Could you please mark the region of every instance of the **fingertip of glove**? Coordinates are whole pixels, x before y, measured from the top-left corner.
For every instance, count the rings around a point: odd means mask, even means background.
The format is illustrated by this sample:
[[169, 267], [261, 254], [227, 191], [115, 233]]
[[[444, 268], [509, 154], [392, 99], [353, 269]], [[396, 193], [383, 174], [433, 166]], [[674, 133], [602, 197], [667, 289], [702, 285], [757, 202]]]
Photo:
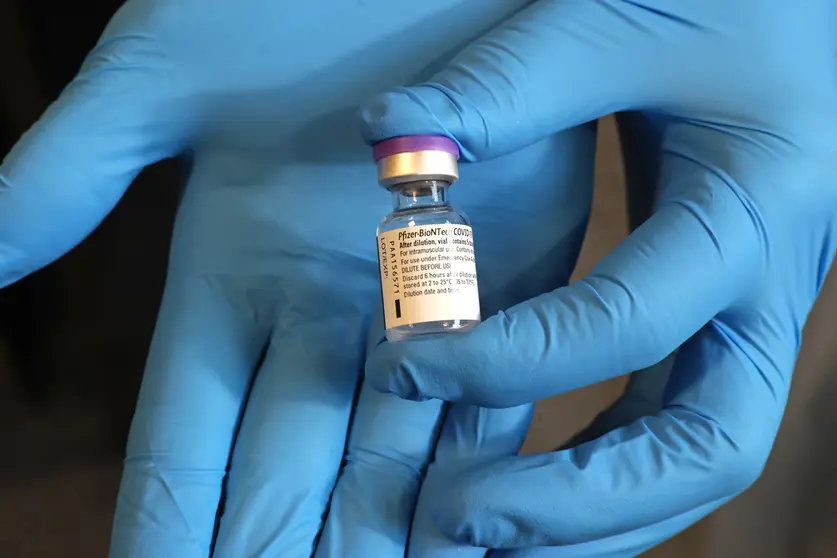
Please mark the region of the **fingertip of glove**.
[[485, 478], [476, 471], [466, 469], [449, 475], [441, 482], [437, 484], [436, 495], [430, 511], [433, 520], [442, 534], [458, 544], [481, 548], [504, 548], [507, 541], [514, 538], [514, 524], [503, 517], [493, 513], [493, 503], [492, 492], [485, 484]]
[[420, 402], [427, 401], [434, 398], [425, 396], [419, 386], [420, 380], [415, 377], [414, 369], [409, 363], [413, 360], [410, 356], [416, 341], [388, 342], [383, 340], [368, 355], [365, 365], [365, 379], [370, 386], [377, 391], [396, 395], [405, 400]]
[[456, 139], [455, 135], [439, 116], [438, 110], [430, 106], [427, 96], [422, 87], [398, 87], [373, 96], [361, 106], [358, 112], [363, 140], [372, 145], [388, 138], [412, 135], [442, 135]]
[[371, 366], [368, 363], [365, 370], [365, 377], [367, 382], [372, 388], [381, 393], [395, 395], [402, 399], [410, 401], [421, 402], [430, 400], [430, 398], [423, 396], [420, 392], [415, 382], [410, 376], [401, 372], [397, 368], [379, 365]]

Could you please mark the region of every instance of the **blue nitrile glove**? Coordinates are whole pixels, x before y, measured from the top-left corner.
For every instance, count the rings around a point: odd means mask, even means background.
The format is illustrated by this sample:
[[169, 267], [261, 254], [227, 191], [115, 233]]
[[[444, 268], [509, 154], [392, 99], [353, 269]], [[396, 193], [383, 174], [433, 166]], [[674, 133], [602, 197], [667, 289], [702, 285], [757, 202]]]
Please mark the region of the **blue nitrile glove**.
[[626, 153], [641, 159], [631, 173], [633, 188], [656, 186], [653, 214], [584, 279], [491, 316], [470, 334], [379, 346], [366, 363], [367, 380], [375, 388], [407, 398], [429, 398], [494, 407], [518, 405], [648, 367], [678, 349], [670, 376], [663, 369], [635, 379], [627, 395], [570, 449], [544, 455], [502, 458], [457, 472], [439, 486], [431, 514], [442, 533], [459, 542], [500, 549], [548, 546], [498, 556], [631, 556], [665, 540], [747, 488], [760, 474], [781, 421], [803, 325], [834, 255], [837, 230], [837, 3], [821, 0], [793, 3], [757, 0], [718, 0], [707, 2], [541, 0], [467, 48], [428, 82], [373, 97], [363, 112], [369, 142], [395, 135], [439, 132], [456, 138], [470, 161], [483, 161], [522, 148], [545, 136], [614, 111], [626, 111]]
[[[215, 558], [283, 557], [325, 557], [402, 558], [423, 469], [432, 455], [441, 465], [516, 453], [531, 417], [529, 405], [500, 411], [457, 406], [443, 417], [439, 401], [418, 404], [363, 388], [355, 402], [369, 325], [379, 314], [380, 293], [374, 229], [391, 207], [389, 195], [377, 185], [371, 150], [357, 133], [356, 106], [379, 90], [420, 79], [427, 70], [526, 3], [522, 0], [397, 0], [278, 2], [274, 0], [135, 0], [121, 9], [73, 82], [8, 157], [0, 170], [0, 284], [6, 285], [63, 255], [95, 228], [143, 166], [178, 152], [190, 152], [194, 164], [176, 222], [165, 294], [130, 437], [114, 526], [112, 557], [208, 557], [213, 546]], [[587, 126], [540, 142], [515, 154], [467, 169], [451, 194], [457, 205], [469, 213], [476, 229], [484, 309], [492, 313], [567, 283], [583, 234], [590, 202], [595, 132]], [[415, 556], [442, 558], [451, 547], [420, 517], [411, 539]], [[213, 533], [217, 515], [221, 515], [217, 541]], [[438, 430], [444, 435], [434, 453]]]

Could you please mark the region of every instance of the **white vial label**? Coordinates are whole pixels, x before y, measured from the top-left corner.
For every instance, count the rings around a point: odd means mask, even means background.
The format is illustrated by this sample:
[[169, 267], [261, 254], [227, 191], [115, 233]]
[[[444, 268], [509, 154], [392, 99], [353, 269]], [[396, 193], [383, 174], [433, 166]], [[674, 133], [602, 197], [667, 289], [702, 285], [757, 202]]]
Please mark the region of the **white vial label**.
[[480, 320], [480, 310], [472, 232], [470, 226], [442, 224], [438, 225], [424, 225], [392, 230], [378, 235], [379, 258], [386, 329], [425, 322], [465, 320]]

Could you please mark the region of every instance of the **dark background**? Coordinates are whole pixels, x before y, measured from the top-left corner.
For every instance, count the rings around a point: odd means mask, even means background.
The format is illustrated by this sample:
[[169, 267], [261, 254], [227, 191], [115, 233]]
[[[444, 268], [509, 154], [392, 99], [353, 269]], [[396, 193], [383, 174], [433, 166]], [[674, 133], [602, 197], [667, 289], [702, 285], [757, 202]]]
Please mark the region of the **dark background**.
[[[79, 376], [85, 377], [81, 393], [121, 395], [126, 385], [137, 384], [147, 338], [152, 327], [165, 268], [167, 241], [176, 202], [176, 190], [180, 179], [177, 163], [169, 161], [146, 171], [109, 218], [85, 243], [55, 264], [0, 292], [0, 322], [10, 362], [24, 395], [32, 402], [48, 402], [61, 395], [66, 387], [60, 381], [72, 367], [75, 386]], [[7, 14], [0, 12], [0, 34], [5, 37], [0, 53], [2, 63], [4, 108], [0, 113], [0, 152], [5, 153], [73, 77], [87, 51], [92, 48], [106, 22], [120, 2], [113, 0], [88, 0], [81, 2], [3, 0]], [[60, 351], [45, 349], [44, 342], [60, 344]], [[124, 410], [123, 401], [113, 401], [113, 411]], [[96, 355], [97, 362], [81, 362], [90, 355]], [[116, 432], [123, 431], [122, 424], [114, 424]], [[61, 354], [61, 362], [54, 362], [54, 354]], [[129, 392], [127, 402], [135, 396]]]
[[[4, 558], [83, 556], [105, 556], [125, 442], [163, 284], [170, 230], [181, 180], [180, 166], [169, 160], [145, 171], [114, 211], [90, 238], [59, 261], [0, 292], [0, 555]], [[121, 2], [117, 0], [0, 0], [0, 155], [5, 154], [76, 73], [86, 52], [93, 47], [106, 23]]]
[[[184, 172], [176, 161], [167, 161], [144, 171], [116, 209], [90, 238], [58, 262], [0, 292], [0, 558], [105, 557], [125, 442], [163, 284], [170, 231]], [[837, 362], [837, 283], [832, 275], [807, 327], [788, 411], [765, 474], [752, 490], [678, 537], [649, 553], [654, 558], [837, 558]], [[116, 0], [0, 0], [0, 154], [4, 154], [69, 81], [120, 1]], [[624, 182], [612, 118], [602, 122], [593, 216], [577, 274], [584, 274], [625, 235]], [[546, 451], [559, 444], [618, 394], [625, 379], [620, 379], [541, 403], [525, 451]]]

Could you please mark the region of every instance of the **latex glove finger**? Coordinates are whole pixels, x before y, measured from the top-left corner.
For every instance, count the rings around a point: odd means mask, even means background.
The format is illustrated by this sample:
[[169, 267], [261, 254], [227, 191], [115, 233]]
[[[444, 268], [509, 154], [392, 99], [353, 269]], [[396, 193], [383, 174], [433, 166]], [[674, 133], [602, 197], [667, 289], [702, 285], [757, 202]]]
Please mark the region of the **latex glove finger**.
[[448, 412], [436, 450], [434, 462], [429, 467], [419, 498], [412, 525], [407, 558], [482, 558], [487, 550], [452, 540], [441, 531], [434, 521], [433, 511], [449, 499], [449, 478], [462, 469], [479, 462], [489, 462], [498, 458], [516, 455], [525, 440], [533, 416], [534, 405], [527, 405], [506, 409], [491, 409], [455, 404]]
[[316, 558], [361, 558], [372, 554], [377, 558], [404, 558], [420, 486], [433, 452], [444, 415], [444, 407], [441, 401], [417, 402], [406, 401], [390, 394], [382, 394], [364, 385], [361, 391], [352, 425], [344, 468], [334, 491], [325, 528], [317, 548]]
[[593, 440], [602, 436], [613, 430], [627, 425], [640, 418], [653, 416], [659, 413], [664, 404], [665, 390], [670, 377], [676, 352], [659, 363], [643, 370], [632, 373], [624, 392], [612, 405], [597, 415], [589, 425], [574, 436], [563, 445], [561, 449], [568, 449]]
[[155, 44], [152, 31], [138, 26], [123, 34], [116, 24], [90, 54], [76, 77], [33, 127], [22, 137], [0, 167], [0, 287], [7, 285], [51, 262], [71, 249], [91, 232], [115, 205], [133, 179], [144, 166], [175, 153], [184, 136], [184, 121], [173, 117], [174, 84], [165, 72], [165, 59]]
[[[619, 491], [615, 505], [603, 496], [601, 508], [582, 512], [612, 511], [611, 520], [626, 521], [610, 534], [551, 548], [499, 551], [493, 554], [516, 558], [550, 556], [632, 556], [660, 543], [711, 512], [749, 485], [759, 474], [771, 446], [785, 403], [802, 324], [825, 274], [793, 273], [787, 285], [767, 290], [767, 300], [757, 298], [752, 311], [722, 313], [676, 354], [653, 368], [634, 375], [624, 397], [598, 419], [570, 445], [582, 445], [556, 455], [573, 459], [588, 472], [590, 480], [611, 479], [629, 490], [642, 488], [644, 480], [649, 480], [645, 500]], [[783, 243], [776, 243], [774, 256], [788, 262], [792, 269], [827, 268], [835, 249], [834, 235], [817, 231], [813, 241], [802, 250]], [[658, 520], [639, 527], [629, 525], [637, 516], [624, 509], [632, 499], [641, 516], [667, 503], [672, 507], [658, 515]], [[703, 482], [717, 492], [714, 496], [697, 488]], [[596, 465], [612, 460], [611, 466], [601, 471]], [[675, 364], [668, 382], [667, 366], [672, 360]], [[594, 498], [579, 498], [576, 509]], [[663, 411], [651, 417], [659, 402]], [[668, 501], [662, 493], [671, 489]]]
[[640, 63], [659, 51], [652, 37], [634, 18], [645, 11], [641, 7], [625, 5], [615, 9], [609, 2], [572, 2], [542, 0], [532, 3], [505, 23], [468, 46], [429, 81], [413, 87], [397, 88], [374, 97], [360, 111], [364, 138], [370, 143], [396, 136], [419, 134], [442, 134], [458, 140], [465, 161], [490, 159], [519, 149], [556, 132], [647, 101], [649, 93], [660, 94], [655, 86], [664, 61], [659, 59], [657, 66]]
[[[363, 361], [368, 323], [366, 312], [358, 309], [372, 303], [364, 287], [351, 284], [349, 278], [343, 286], [355, 295], [346, 299], [344, 291], [322, 292], [297, 292], [291, 299], [294, 304], [281, 303], [277, 306], [262, 306], [259, 312], [270, 313], [269, 308], [277, 309], [272, 317], [273, 329], [268, 350], [255, 378], [230, 463], [225, 506], [213, 555], [219, 558], [243, 558], [269, 555], [307, 558], [312, 555], [343, 460], [348, 430]], [[315, 295], [317, 308], [307, 307], [304, 301]]]
[[512, 406], [581, 387], [658, 363], [718, 313], [744, 294], [763, 264], [764, 238], [761, 217], [738, 186], [723, 179], [724, 166], [736, 166], [736, 172], [750, 172], [745, 181], [761, 183], [768, 166], [743, 167], [731, 157], [745, 149], [739, 138], [685, 124], [670, 131], [661, 176], [661, 194], [655, 214], [598, 264], [591, 274], [575, 284], [538, 297], [489, 318], [470, 334], [396, 344], [384, 342], [369, 357], [366, 368], [368, 381], [378, 389], [408, 398], [432, 397], [494, 407]]
[[[578, 447], [552, 454], [510, 458], [474, 467], [452, 479], [447, 487], [452, 497], [436, 507], [435, 522], [445, 534], [458, 541], [502, 550], [535, 546], [560, 546], [547, 556], [609, 556], [615, 549], [641, 550], [663, 541], [749, 486], [759, 475], [769, 452], [782, 415], [796, 352], [794, 338], [756, 322], [729, 324], [719, 320], [708, 325], [679, 351], [666, 395], [664, 409], [655, 416], [643, 418]], [[500, 556], [528, 556], [524, 553], [496, 554]]]
[[130, 433], [123, 475], [118, 497], [110, 551], [111, 556], [130, 558], [163, 555], [187, 558], [205, 558], [209, 556], [221, 492], [231, 449], [254, 369], [262, 353], [270, 324], [258, 318], [258, 307], [270, 303], [264, 298], [273, 285], [266, 285], [260, 290], [251, 284], [246, 288], [234, 281], [208, 276], [187, 279], [170, 279], [164, 296]]
[[[409, 538], [411, 554], [428, 558], [443, 558], [444, 554], [459, 547], [438, 533], [426, 513], [427, 505], [421, 505], [416, 511], [416, 503], [430, 460], [434, 461], [426, 478], [432, 481], [438, 471], [460, 466], [465, 462], [516, 453], [525, 438], [532, 414], [531, 406], [501, 411], [458, 406], [447, 412], [440, 401], [408, 402], [388, 394], [382, 394], [363, 385], [353, 419], [344, 466], [332, 496], [327, 522], [317, 548], [316, 557], [366, 556], [373, 551], [376, 557], [403, 558]], [[369, 346], [374, 347], [383, 336], [383, 313], [378, 311], [369, 340]], [[423, 495], [422, 502], [431, 501]], [[456, 554], [462, 556], [460, 547]]]
[[[327, 521], [317, 547], [316, 558], [334, 558], [366, 557], [371, 553], [380, 558], [404, 558], [419, 489], [434, 451], [446, 408], [439, 400], [421, 403], [405, 401], [390, 394], [381, 394], [364, 384], [361, 388], [352, 422], [343, 469], [332, 496]], [[375, 314], [367, 341], [367, 348], [375, 347], [384, 336], [383, 313], [381, 308]], [[357, 370], [361, 369], [362, 363], [356, 362]]]
[[[631, 112], [616, 115], [625, 171], [630, 229], [634, 230], [651, 216], [654, 207], [655, 187], [658, 182], [661, 163], [664, 120], [657, 116]], [[567, 441], [562, 449], [567, 449], [602, 436], [610, 431], [628, 424], [641, 417], [656, 415], [662, 407], [664, 391], [667, 384], [674, 358], [673, 353], [661, 362], [649, 368], [632, 373], [623, 395], [607, 409], [598, 415], [589, 426]]]
[[[595, 541], [567, 546], [539, 547], [523, 548], [515, 550], [495, 550], [488, 553], [485, 558], [585, 558], [592, 556], [599, 558], [634, 558], [642, 555], [665, 541], [648, 542], [647, 537], [633, 537], [617, 535], [612, 537]], [[719, 502], [713, 502], [675, 517], [669, 518], [655, 525], [655, 529], [661, 532], [669, 532], [673, 535], [681, 532], [726, 503], [730, 499], [725, 499]]]

